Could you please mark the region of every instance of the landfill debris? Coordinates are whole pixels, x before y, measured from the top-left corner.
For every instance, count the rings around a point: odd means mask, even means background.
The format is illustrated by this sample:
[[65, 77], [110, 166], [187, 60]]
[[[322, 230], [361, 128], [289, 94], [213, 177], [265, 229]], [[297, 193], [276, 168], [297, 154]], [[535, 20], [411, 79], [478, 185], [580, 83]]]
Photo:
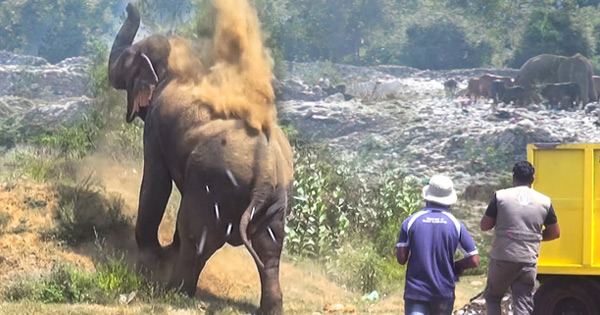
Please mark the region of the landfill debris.
[[362, 299], [364, 301], [373, 302], [378, 300], [379, 298], [379, 293], [375, 290], [370, 293], [363, 296]]

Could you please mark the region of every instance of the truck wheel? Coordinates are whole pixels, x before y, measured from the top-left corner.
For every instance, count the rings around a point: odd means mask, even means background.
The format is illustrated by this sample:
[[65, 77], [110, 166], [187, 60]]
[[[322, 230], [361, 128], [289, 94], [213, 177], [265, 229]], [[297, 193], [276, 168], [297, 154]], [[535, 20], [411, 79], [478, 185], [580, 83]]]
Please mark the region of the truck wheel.
[[591, 315], [600, 314], [600, 298], [598, 294], [600, 287], [593, 280], [568, 278], [556, 278], [544, 281], [534, 295], [534, 315]]

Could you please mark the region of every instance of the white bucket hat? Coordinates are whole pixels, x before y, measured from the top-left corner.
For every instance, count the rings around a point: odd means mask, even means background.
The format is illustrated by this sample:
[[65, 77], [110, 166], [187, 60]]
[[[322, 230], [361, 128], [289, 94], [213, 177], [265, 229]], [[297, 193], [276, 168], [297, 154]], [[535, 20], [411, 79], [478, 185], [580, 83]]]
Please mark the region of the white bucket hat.
[[454, 204], [457, 200], [457, 196], [455, 191], [453, 187], [453, 182], [449, 177], [441, 175], [435, 175], [430, 178], [429, 184], [423, 187], [423, 196], [424, 200], [447, 206]]

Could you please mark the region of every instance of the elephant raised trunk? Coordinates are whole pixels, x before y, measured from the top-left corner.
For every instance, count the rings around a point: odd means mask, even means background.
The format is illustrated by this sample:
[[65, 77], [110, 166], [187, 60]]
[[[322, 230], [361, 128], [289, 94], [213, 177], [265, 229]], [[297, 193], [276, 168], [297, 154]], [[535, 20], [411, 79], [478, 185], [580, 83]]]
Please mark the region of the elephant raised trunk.
[[126, 8], [128, 15], [126, 20], [120, 29], [113, 44], [109, 58], [109, 82], [117, 89], [126, 89], [126, 80], [116, 68], [120, 57], [124, 50], [132, 45], [133, 40], [139, 28], [140, 22], [140, 17], [139, 12], [130, 2]]

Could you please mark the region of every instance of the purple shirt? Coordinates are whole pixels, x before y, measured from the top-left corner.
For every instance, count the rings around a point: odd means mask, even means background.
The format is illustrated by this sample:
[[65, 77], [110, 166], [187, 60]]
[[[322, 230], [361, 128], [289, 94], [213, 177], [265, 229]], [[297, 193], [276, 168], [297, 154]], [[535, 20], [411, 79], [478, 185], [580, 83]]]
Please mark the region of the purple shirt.
[[422, 210], [412, 215], [403, 222], [398, 242], [395, 247], [408, 247], [410, 252], [407, 269], [404, 298], [422, 301], [431, 301], [441, 299], [454, 299], [455, 281], [458, 281], [458, 276], [455, 272], [454, 263], [454, 255], [457, 249], [461, 249], [466, 257], [478, 254], [475, 244], [463, 224], [458, 220], [445, 208], [434, 206], [427, 206]]

